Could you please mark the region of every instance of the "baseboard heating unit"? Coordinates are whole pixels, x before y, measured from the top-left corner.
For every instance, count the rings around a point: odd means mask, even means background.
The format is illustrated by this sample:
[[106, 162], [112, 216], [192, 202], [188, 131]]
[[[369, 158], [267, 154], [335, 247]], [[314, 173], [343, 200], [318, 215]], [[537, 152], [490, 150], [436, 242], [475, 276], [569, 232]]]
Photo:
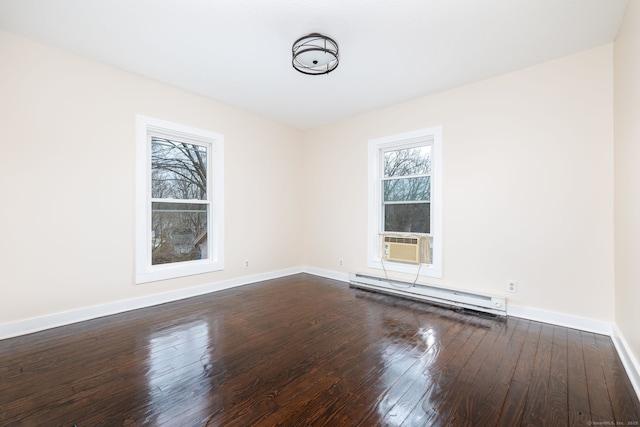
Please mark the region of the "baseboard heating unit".
[[506, 316], [506, 302], [505, 298], [484, 295], [418, 284], [412, 284], [406, 282], [365, 275], [354, 273], [349, 273], [350, 287], [372, 290], [384, 293], [407, 297], [413, 299], [422, 300], [439, 304], [465, 308], [472, 310], [495, 314], [501, 316]]

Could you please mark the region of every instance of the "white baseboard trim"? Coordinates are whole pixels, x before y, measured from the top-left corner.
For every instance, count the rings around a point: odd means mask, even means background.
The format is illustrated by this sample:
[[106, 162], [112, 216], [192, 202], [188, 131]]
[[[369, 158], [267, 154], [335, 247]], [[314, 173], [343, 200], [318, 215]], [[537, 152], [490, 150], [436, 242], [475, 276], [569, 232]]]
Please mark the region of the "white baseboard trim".
[[613, 324], [608, 322], [571, 315], [528, 307], [513, 305], [507, 303], [507, 315], [555, 325], [604, 335], [611, 336], [613, 331]]
[[614, 324], [612, 339], [615, 347], [634, 389], [639, 400], [640, 398], [640, 363], [634, 356], [626, 340], [618, 327]]
[[226, 280], [207, 284], [158, 294], [82, 308], [21, 320], [0, 325], [0, 340], [32, 333], [119, 313], [180, 300], [226, 289], [283, 277], [304, 272], [303, 268], [292, 268], [283, 270]]
[[306, 273], [313, 275], [331, 279], [344, 282], [349, 282], [349, 274], [345, 272], [346, 273], [322, 269], [312, 267], [308, 267], [304, 266], [302, 270]]

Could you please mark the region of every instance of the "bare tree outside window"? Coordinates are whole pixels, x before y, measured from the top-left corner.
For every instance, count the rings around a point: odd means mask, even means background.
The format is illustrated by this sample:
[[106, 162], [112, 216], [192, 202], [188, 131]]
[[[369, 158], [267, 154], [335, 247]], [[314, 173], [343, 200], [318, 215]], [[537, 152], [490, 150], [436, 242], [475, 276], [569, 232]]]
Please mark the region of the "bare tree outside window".
[[151, 149], [152, 245], [152, 265], [180, 262], [206, 258], [207, 224], [209, 213], [209, 204], [207, 198], [207, 148], [201, 145], [182, 142], [153, 136], [151, 140]]
[[384, 231], [389, 232], [418, 233], [430, 234], [431, 170], [431, 145], [425, 145], [418, 147], [401, 149], [384, 152], [384, 176], [382, 180]]

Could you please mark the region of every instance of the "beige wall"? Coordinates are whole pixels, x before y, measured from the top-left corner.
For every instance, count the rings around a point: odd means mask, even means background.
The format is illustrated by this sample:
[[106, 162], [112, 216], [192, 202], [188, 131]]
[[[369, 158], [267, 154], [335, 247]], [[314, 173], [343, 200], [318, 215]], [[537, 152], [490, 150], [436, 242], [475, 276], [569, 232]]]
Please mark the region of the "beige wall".
[[[302, 265], [335, 272], [366, 271], [367, 140], [436, 125], [444, 126], [444, 278], [430, 283], [504, 295], [507, 280], [518, 280], [519, 293], [508, 297], [513, 304], [609, 322], [614, 320], [613, 253], [613, 49], [612, 45], [376, 111], [304, 133], [167, 86], [5, 34], [0, 34], [0, 143], [4, 149], [0, 161], [0, 324], [24, 319]], [[225, 137], [226, 265], [225, 271], [134, 286], [134, 220], [135, 114], [142, 114], [222, 133]], [[250, 259], [251, 268], [242, 268], [243, 259]]]
[[[299, 174], [301, 153], [300, 132], [239, 110], [127, 73], [0, 32], [0, 201], [0, 324], [85, 307], [160, 293], [228, 279], [301, 266], [302, 259], [296, 245], [301, 227], [298, 198], [302, 185], [291, 177]], [[225, 136], [226, 266], [225, 271], [134, 286], [134, 186], [136, 113], [221, 133]], [[250, 260], [250, 268], [243, 268], [244, 259]]]
[[636, 361], [640, 361], [640, 186], [640, 1], [630, 1], [620, 30], [616, 39], [614, 57], [615, 81], [615, 194], [615, 286], [616, 324], [627, 342]]
[[607, 45], [583, 53], [369, 113], [304, 133], [304, 153], [307, 188], [304, 208], [305, 220], [306, 263], [326, 270], [339, 270], [338, 259], [345, 259], [344, 271], [383, 273], [366, 268], [367, 190], [367, 140], [437, 125], [443, 125], [444, 257], [444, 279], [424, 282], [505, 296], [508, 279], [518, 281], [518, 294], [508, 294], [511, 304], [610, 322], [614, 319], [613, 264], [613, 45]]

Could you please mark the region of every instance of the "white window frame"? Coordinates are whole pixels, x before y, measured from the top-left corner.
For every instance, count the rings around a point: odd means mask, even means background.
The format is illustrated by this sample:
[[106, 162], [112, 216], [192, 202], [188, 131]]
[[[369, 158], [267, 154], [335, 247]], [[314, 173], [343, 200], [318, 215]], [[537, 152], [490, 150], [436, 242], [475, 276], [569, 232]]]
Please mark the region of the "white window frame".
[[[224, 135], [179, 124], [142, 115], [136, 115], [136, 272], [135, 279], [138, 284], [216, 271], [224, 269], [224, 187], [223, 183], [224, 171]], [[151, 155], [151, 135], [175, 138], [179, 140], [187, 140], [207, 147], [207, 186], [210, 205], [208, 221], [208, 255], [206, 259], [155, 265], [151, 263]]]
[[[371, 268], [437, 278], [443, 278], [442, 195], [442, 126], [437, 126], [410, 132], [373, 139], [368, 141], [368, 167], [369, 175], [368, 202], [368, 221], [367, 266]], [[387, 261], [382, 262], [382, 239], [383, 229], [382, 206], [382, 180], [384, 173], [381, 152], [393, 149], [401, 149], [425, 144], [431, 144], [431, 214], [430, 234], [432, 238], [432, 264], [422, 264], [418, 265]], [[390, 234], [415, 236], [415, 233], [399, 233], [395, 232]]]

